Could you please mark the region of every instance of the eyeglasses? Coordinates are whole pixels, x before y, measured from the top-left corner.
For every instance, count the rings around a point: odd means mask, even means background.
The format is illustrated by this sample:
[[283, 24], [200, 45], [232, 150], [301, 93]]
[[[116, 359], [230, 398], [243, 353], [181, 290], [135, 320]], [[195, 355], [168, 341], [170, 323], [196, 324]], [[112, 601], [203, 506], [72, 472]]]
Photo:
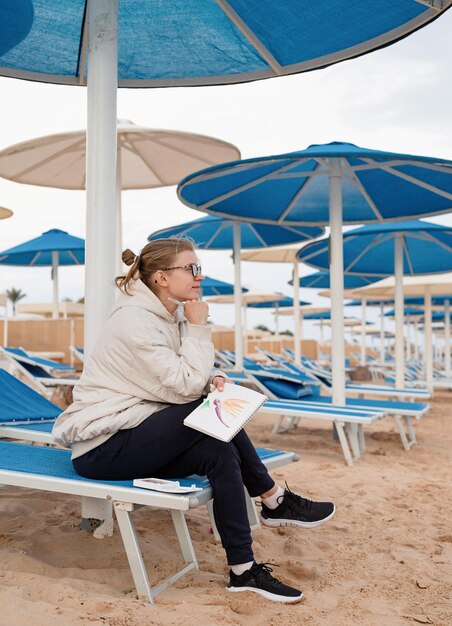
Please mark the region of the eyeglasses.
[[193, 263], [190, 264], [182, 266], [176, 266], [163, 268], [163, 271], [166, 271], [178, 269], [183, 269], [189, 271], [191, 271], [193, 278], [196, 278], [202, 274], [202, 270], [201, 265]]

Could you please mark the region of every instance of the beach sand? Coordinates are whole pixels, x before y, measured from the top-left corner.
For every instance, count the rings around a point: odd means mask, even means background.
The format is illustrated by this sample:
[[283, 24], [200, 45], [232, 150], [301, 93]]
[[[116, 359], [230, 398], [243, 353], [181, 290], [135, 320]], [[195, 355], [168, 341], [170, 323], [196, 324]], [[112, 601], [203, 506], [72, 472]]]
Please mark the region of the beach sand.
[[[435, 395], [431, 412], [416, 424], [418, 444], [408, 452], [402, 449], [393, 419], [387, 418], [366, 430], [367, 452], [352, 468], [345, 466], [339, 445], [332, 438], [330, 427], [307, 420], [289, 434], [271, 436], [272, 416], [259, 416], [250, 423], [248, 430], [255, 444], [297, 451], [302, 460], [273, 473], [280, 483], [313, 499], [333, 499], [337, 505], [336, 517], [326, 525], [310, 531], [290, 528], [256, 530], [253, 534], [256, 559], [277, 564], [274, 574], [304, 591], [305, 600], [295, 606], [272, 603], [252, 594], [228, 594], [225, 590], [227, 568], [222, 549], [213, 539], [205, 506], [188, 513], [187, 518], [201, 570], [189, 573], [158, 597], [154, 607], [136, 599], [120, 536], [99, 540], [79, 529], [80, 500], [62, 495], [5, 487], [0, 490], [0, 626], [63, 626], [79, 625], [136, 626], [227, 626], [231, 625], [263, 626], [403, 626], [421, 624], [452, 625], [452, 520], [450, 483], [452, 446], [452, 392], [440, 392]], [[137, 532], [141, 540], [151, 582], [156, 584], [180, 565], [180, 558], [168, 513], [142, 509], [135, 514]]]

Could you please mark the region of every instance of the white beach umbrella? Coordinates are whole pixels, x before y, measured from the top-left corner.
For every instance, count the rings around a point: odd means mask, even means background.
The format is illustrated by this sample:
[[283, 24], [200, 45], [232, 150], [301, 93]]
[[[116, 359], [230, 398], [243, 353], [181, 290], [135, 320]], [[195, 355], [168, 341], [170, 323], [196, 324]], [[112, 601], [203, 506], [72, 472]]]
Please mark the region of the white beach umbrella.
[[[425, 309], [424, 360], [427, 385], [432, 389], [433, 381], [432, 336], [432, 295], [446, 296], [452, 293], [452, 272], [443, 274], [422, 276], [413, 276], [405, 277], [403, 283], [404, 296], [423, 296]], [[389, 277], [369, 286], [355, 290], [355, 297], [366, 297], [370, 299], [385, 299], [390, 300], [394, 299], [396, 287], [394, 277]], [[450, 301], [445, 299], [445, 323], [446, 327], [445, 342], [445, 351], [446, 373], [450, 377], [451, 367], [450, 322]]]

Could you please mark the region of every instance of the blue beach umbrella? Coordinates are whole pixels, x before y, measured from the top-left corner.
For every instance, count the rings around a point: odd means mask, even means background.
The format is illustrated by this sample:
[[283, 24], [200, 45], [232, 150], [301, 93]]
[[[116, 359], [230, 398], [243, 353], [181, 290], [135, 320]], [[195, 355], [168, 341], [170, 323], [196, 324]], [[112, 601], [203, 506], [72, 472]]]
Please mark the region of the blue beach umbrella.
[[[248, 305], [248, 307], [253, 308], [275, 308], [275, 331], [278, 335], [279, 331], [278, 317], [280, 308], [294, 307], [294, 298], [289, 296], [285, 296], [283, 300], [280, 300], [272, 302], [267, 302], [253, 303]], [[299, 301], [299, 306], [306, 306], [311, 303], [304, 301]], [[285, 295], [278, 292], [276, 292], [280, 295]]]
[[[203, 281], [201, 283], [202, 296], [227, 295], [234, 293], [234, 285], [220, 280], [205, 276]], [[245, 288], [242, 288], [243, 294], [249, 290]]]
[[200, 249], [233, 250], [233, 256], [235, 276], [234, 284], [236, 288], [235, 297], [235, 337], [236, 365], [239, 370], [243, 367], [243, 338], [241, 318], [242, 305], [240, 288], [241, 284], [240, 259], [241, 249], [260, 248], [306, 241], [320, 236], [325, 232], [321, 227], [299, 226], [291, 227], [263, 224], [257, 224], [208, 216], [202, 218], [154, 232], [148, 237], [148, 241], [175, 236], [187, 236], [193, 238]]
[[87, 155], [87, 233], [86, 312], [85, 349], [91, 348], [114, 300], [114, 267], [117, 87], [162, 87], [234, 83], [273, 77], [316, 69], [378, 49], [412, 33], [437, 18], [450, 7], [452, 0], [425, 3], [414, 0], [381, 0], [355, 5], [346, 0], [321, 0], [316, 2], [285, 0], [261, 0], [258, 5], [240, 0], [175, 0], [171, 3], [152, 0], [14, 0], [0, 0], [0, 75], [38, 81], [87, 86], [88, 116], [87, 133], [89, 149]]
[[[318, 289], [330, 289], [330, 273], [321, 271], [302, 277], [299, 281], [300, 287]], [[384, 276], [379, 277], [362, 275], [357, 276], [344, 274], [344, 289], [354, 289], [371, 284]], [[293, 285], [293, 279], [288, 283]]]
[[[403, 275], [412, 275], [440, 273], [452, 270], [452, 229], [441, 225], [420, 220], [415, 220], [398, 223], [390, 223], [369, 225], [349, 231], [343, 235], [343, 252], [344, 272], [351, 274], [382, 274], [395, 276], [396, 342], [396, 385], [401, 388], [404, 384], [403, 295]], [[299, 259], [305, 263], [318, 269], [326, 269], [329, 265], [330, 243], [328, 239], [304, 247], [298, 254]], [[430, 355], [426, 353], [427, 383], [430, 378]], [[363, 311], [366, 304], [364, 298]]]
[[52, 266], [53, 291], [53, 318], [57, 319], [59, 315], [58, 270], [59, 265], [83, 265], [85, 261], [85, 241], [66, 232], [58, 229], [51, 229], [40, 236], [10, 249], [0, 252], [0, 265], [7, 265], [33, 267]]
[[350, 224], [391, 221], [449, 212], [452, 208], [452, 161], [362, 148], [349, 143], [334, 142], [326, 145], [312, 145], [305, 150], [284, 154], [243, 160], [210, 168], [187, 177], [178, 185], [179, 198], [189, 206], [211, 214], [240, 220], [282, 225], [329, 224], [331, 229], [331, 264], [333, 402], [343, 404], [345, 400], [345, 382], [343, 328], [343, 296], [342, 223]]

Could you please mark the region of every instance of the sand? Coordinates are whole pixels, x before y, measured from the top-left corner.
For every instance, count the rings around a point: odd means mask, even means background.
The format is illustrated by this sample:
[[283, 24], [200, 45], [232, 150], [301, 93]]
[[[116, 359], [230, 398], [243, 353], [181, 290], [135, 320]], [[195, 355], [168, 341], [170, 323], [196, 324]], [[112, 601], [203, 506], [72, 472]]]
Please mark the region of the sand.
[[[99, 540], [79, 529], [80, 500], [56, 494], [6, 487], [0, 489], [0, 626], [63, 626], [80, 625], [135, 626], [153, 625], [214, 626], [242, 625], [253, 626], [403, 626], [421, 624], [452, 625], [452, 520], [450, 483], [452, 446], [452, 392], [436, 393], [431, 412], [416, 424], [418, 444], [408, 452], [403, 450], [392, 419], [387, 418], [366, 430], [367, 452], [351, 469], [344, 464], [339, 445], [332, 438], [329, 427], [306, 421], [290, 434], [271, 435], [272, 416], [258, 416], [247, 429], [256, 444], [298, 451], [302, 460], [273, 473], [280, 483], [286, 481], [293, 490], [315, 499], [333, 499], [337, 505], [336, 517], [325, 526], [309, 531], [290, 528], [257, 530], [253, 533], [256, 559], [277, 564], [276, 575], [304, 590], [305, 600], [297, 605], [280, 605], [251, 594], [227, 594], [225, 588], [227, 568], [221, 547], [213, 539], [205, 506], [186, 515], [201, 569], [189, 574], [159, 596], [154, 607], [136, 599], [120, 536]], [[159, 582], [181, 564], [168, 513], [141, 509], [134, 515], [152, 583]]]

